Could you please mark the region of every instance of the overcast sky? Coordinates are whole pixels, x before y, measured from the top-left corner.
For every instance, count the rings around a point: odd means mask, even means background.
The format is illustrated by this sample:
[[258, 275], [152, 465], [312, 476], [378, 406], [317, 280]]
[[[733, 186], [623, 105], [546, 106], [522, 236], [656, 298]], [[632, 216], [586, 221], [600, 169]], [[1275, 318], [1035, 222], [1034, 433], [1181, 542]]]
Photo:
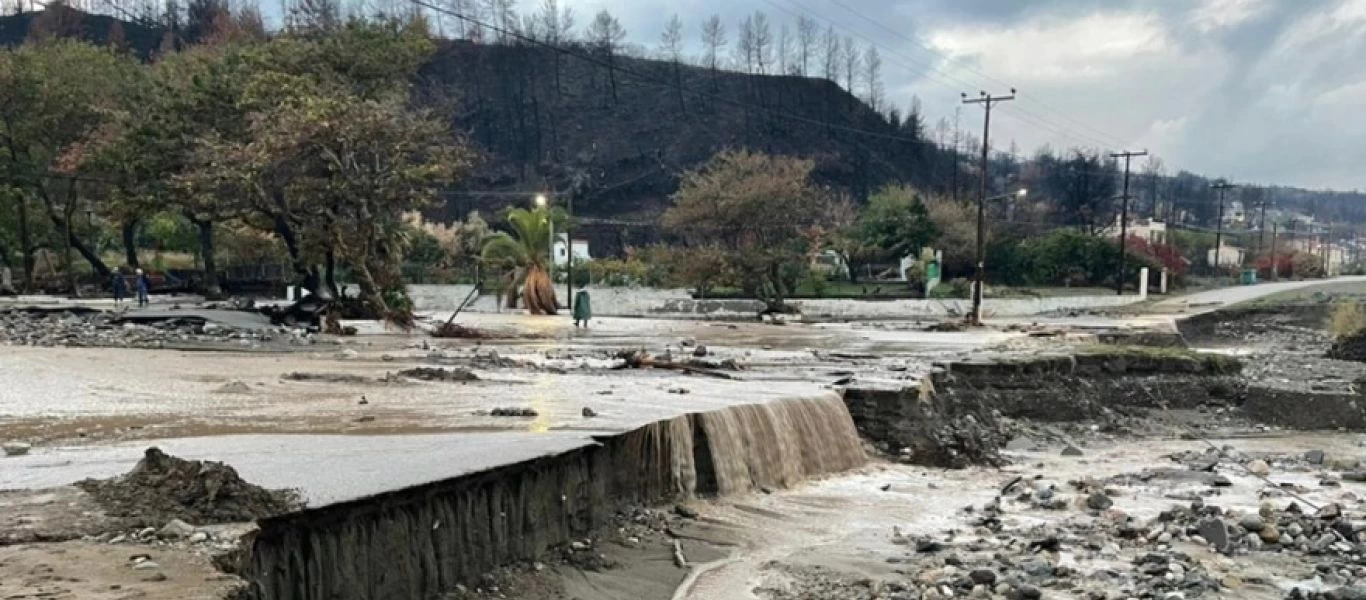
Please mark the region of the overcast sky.
[[[580, 25], [605, 8], [621, 20], [633, 42], [654, 47], [670, 13], [677, 12], [684, 21], [686, 38], [696, 45], [701, 21], [714, 12], [722, 15], [732, 36], [743, 15], [761, 9], [775, 25], [794, 22], [802, 13], [864, 44], [874, 43], [882, 53], [887, 98], [905, 107], [914, 93], [922, 99], [931, 120], [953, 115], [961, 91], [1007, 93], [1011, 85], [1019, 89], [1021, 99], [993, 113], [993, 148], [1006, 150], [1013, 139], [1026, 154], [1047, 143], [1059, 148], [1080, 145], [1151, 150], [1172, 171], [1183, 169], [1248, 183], [1278, 183], [1317, 188], [1366, 189], [1366, 0], [671, 0], [561, 0], [575, 7]], [[970, 106], [962, 109], [963, 128], [981, 129], [981, 108]], [[519, 9], [528, 10], [540, 0], [521, 0]]]

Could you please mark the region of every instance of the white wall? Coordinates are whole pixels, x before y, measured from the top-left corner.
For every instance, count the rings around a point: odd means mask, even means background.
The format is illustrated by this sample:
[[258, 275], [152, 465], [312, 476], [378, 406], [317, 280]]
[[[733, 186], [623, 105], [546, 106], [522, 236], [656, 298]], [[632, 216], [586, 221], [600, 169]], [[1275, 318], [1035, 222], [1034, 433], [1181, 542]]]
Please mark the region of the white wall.
[[[589, 286], [594, 316], [685, 318], [724, 320], [733, 319], [753, 319], [764, 306], [760, 301], [739, 299], [693, 299], [685, 289], [625, 288], [602, 288]], [[809, 299], [791, 301], [808, 320], [912, 319], [961, 316], [970, 311], [971, 301], [966, 299], [908, 299], [886, 300], [836, 299]], [[1144, 299], [1136, 294], [1037, 298], [984, 299], [983, 315], [1001, 317], [1027, 316], [1061, 310], [1115, 307], [1139, 302]], [[472, 285], [409, 285], [409, 293], [418, 311], [450, 312], [471, 291]], [[494, 312], [499, 310], [496, 297], [484, 294], [465, 307], [470, 312]], [[556, 290], [562, 304], [563, 285]]]

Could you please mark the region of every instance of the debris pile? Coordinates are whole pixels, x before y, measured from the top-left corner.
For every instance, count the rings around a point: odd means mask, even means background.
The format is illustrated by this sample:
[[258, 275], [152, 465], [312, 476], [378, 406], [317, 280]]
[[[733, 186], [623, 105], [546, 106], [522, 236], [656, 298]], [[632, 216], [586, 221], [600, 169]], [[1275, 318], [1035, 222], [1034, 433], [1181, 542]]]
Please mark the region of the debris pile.
[[120, 322], [115, 314], [92, 311], [60, 311], [0, 310], [0, 344], [9, 345], [144, 348], [160, 348], [179, 345], [212, 343], [251, 347], [265, 343], [296, 345], [311, 345], [317, 342], [312, 335], [301, 329], [279, 328], [260, 330], [246, 330], [233, 328], [195, 318], [171, 319], [149, 323]]
[[1361, 362], [1366, 362], [1366, 331], [1359, 332], [1339, 338], [1334, 341], [1326, 353], [1327, 357], [1332, 359]]
[[174, 519], [202, 524], [251, 521], [298, 509], [302, 506], [295, 492], [284, 490], [268, 490], [244, 481], [232, 467], [220, 462], [184, 460], [167, 454], [153, 447], [146, 450], [144, 456], [131, 471], [121, 476], [103, 480], [87, 479], [75, 484], [88, 493], [112, 516], [130, 519], [137, 526], [161, 526]]
[[423, 367], [418, 367], [399, 371], [397, 375], [410, 379], [426, 381], [449, 382], [464, 382], [475, 381], [480, 378], [470, 370], [456, 368], [450, 369]]

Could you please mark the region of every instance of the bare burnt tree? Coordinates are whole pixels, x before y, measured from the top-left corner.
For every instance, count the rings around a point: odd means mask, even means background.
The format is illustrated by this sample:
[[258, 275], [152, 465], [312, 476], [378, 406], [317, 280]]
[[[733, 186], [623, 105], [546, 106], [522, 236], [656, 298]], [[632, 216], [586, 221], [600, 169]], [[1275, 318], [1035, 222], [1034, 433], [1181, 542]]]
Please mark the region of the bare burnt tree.
[[883, 107], [883, 85], [881, 79], [882, 60], [876, 46], [868, 46], [863, 61], [863, 74], [867, 105], [875, 111], [880, 111]]
[[778, 74], [784, 75], [797, 74], [797, 65], [793, 55], [794, 41], [787, 24], [784, 24], [780, 27], [776, 49], [776, 53], [778, 68]]
[[618, 101], [616, 78], [616, 58], [620, 51], [622, 42], [626, 36], [626, 32], [618, 20], [604, 9], [597, 14], [588, 31], [587, 37], [594, 50], [606, 58], [609, 83], [613, 104]]
[[768, 74], [773, 61], [773, 37], [770, 25], [766, 15], [761, 11], [756, 11], [753, 18], [753, 40], [754, 62], [757, 73], [761, 74]]
[[755, 74], [755, 33], [753, 16], [746, 16], [740, 26], [735, 52], [737, 64], [743, 66], [745, 74]]
[[798, 67], [797, 74], [804, 76], [810, 74], [810, 65], [817, 55], [818, 45], [819, 45], [817, 23], [811, 18], [803, 15], [798, 18], [796, 38], [796, 63]]
[[660, 55], [670, 62], [674, 82], [674, 86], [681, 111], [686, 110], [682, 89], [681, 74], [681, 69], [683, 45], [683, 24], [679, 15], [673, 14], [667, 23], [664, 31], [661, 36]]
[[716, 79], [721, 53], [727, 44], [727, 39], [724, 25], [719, 16], [714, 14], [702, 24], [701, 34], [704, 50], [702, 59], [704, 64], [712, 73], [713, 88], [716, 88]]

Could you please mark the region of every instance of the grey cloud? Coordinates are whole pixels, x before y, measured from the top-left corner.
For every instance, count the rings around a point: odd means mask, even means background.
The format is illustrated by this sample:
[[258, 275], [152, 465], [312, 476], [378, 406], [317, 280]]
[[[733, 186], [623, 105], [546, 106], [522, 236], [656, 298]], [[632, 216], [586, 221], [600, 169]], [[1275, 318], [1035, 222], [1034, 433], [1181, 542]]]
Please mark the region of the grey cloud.
[[[1366, 189], [1366, 176], [1356, 164], [1366, 146], [1366, 121], [1333, 118], [1332, 107], [1316, 107], [1315, 100], [1341, 87], [1366, 80], [1366, 22], [1343, 24], [1328, 37], [1287, 53], [1279, 49], [1277, 41], [1343, 3], [1363, 0], [1262, 0], [1251, 17], [1221, 27], [1196, 18], [1226, 19], [1236, 12], [1202, 12], [1205, 0], [838, 0], [856, 15], [832, 0], [686, 0], [664, 4], [655, 0], [566, 0], [577, 8], [582, 23], [603, 7], [620, 17], [636, 43], [653, 48], [668, 15], [676, 11], [685, 21], [689, 41], [695, 44], [700, 23], [712, 13], [720, 14], [733, 32], [742, 16], [762, 9], [776, 24], [795, 22], [795, 14], [815, 14], [823, 29], [830, 22], [875, 42], [882, 50], [890, 99], [903, 107], [914, 93], [923, 99], [932, 119], [953, 114], [957, 92], [1004, 86], [980, 75], [984, 72], [1003, 82], [1001, 56], [968, 50], [951, 62], [901, 37], [923, 42], [948, 31], [988, 31], [1006, 36], [1039, 28], [1066, 29], [1067, 23], [1085, 23], [1097, 15], [1139, 15], [1160, 26], [1164, 48], [1137, 48], [1131, 58], [1102, 55], [1095, 78], [1060, 79], [1043, 73], [1018, 72], [1008, 81], [1034, 100], [1020, 106], [1050, 123], [1041, 127], [1006, 118], [992, 136], [1003, 148], [1015, 139], [1026, 153], [1042, 144], [1069, 145], [1102, 137], [1158, 144], [1168, 167], [1252, 181]], [[1036, 54], [1048, 49], [1011, 47], [1006, 58]], [[977, 120], [977, 113], [964, 111], [968, 123]], [[1070, 40], [1047, 40], [1064, 46]]]

